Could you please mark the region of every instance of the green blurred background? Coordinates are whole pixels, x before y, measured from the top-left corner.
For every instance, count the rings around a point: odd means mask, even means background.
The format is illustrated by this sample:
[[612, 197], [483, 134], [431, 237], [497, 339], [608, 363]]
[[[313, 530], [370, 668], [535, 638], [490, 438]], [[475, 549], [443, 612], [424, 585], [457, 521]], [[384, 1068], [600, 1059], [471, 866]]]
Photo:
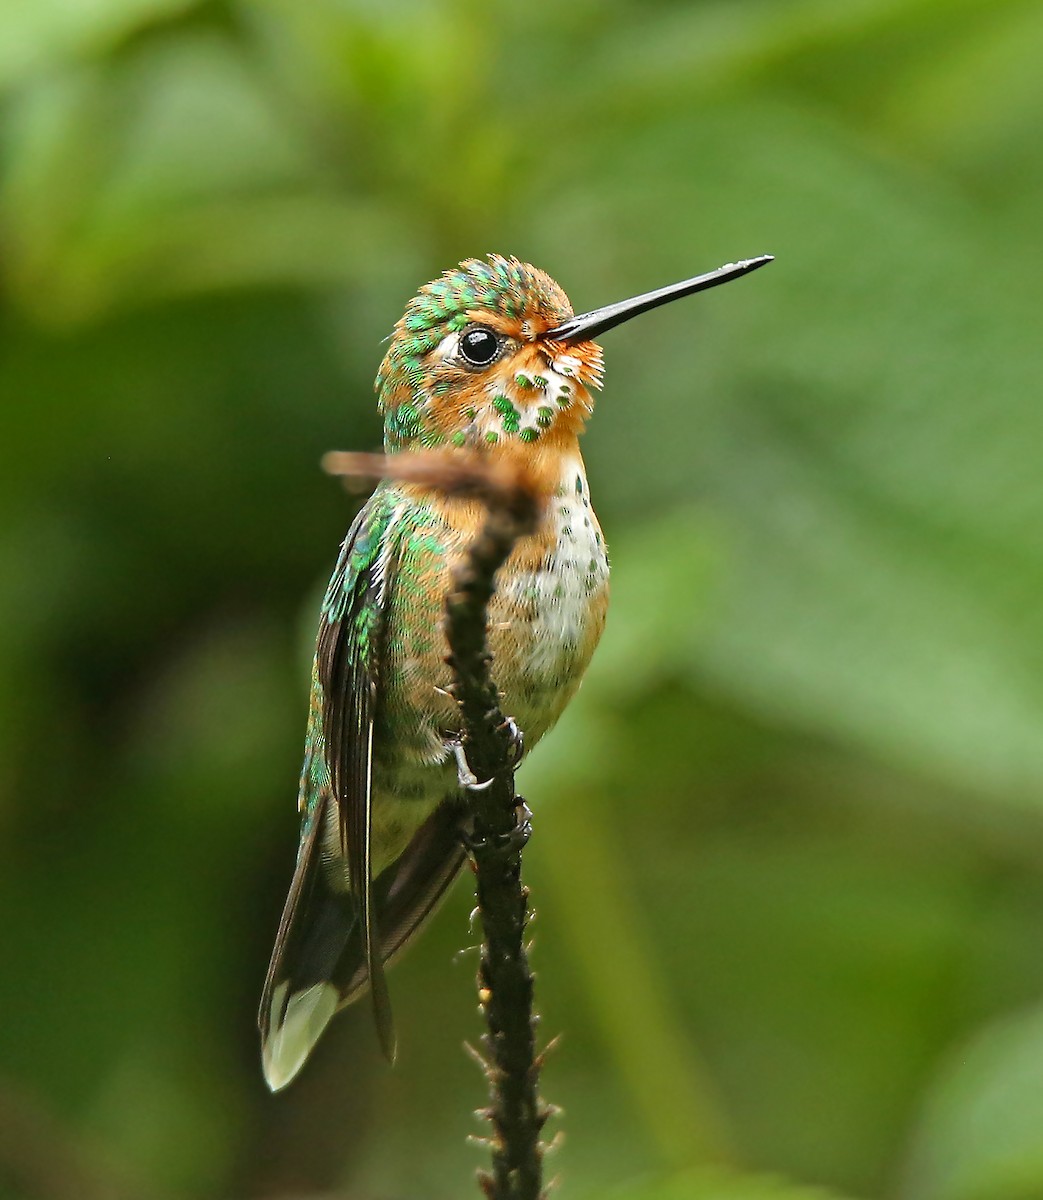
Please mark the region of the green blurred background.
[[565, 1034], [544, 1075], [567, 1138], [550, 1163], [567, 1198], [790, 1200], [827, 1195], [901, 1200], [1033, 1200], [1043, 1196], [1043, 282], [1043, 9], [1037, 0], [766, 0], [480, 3], [476, 0], [0, 0], [0, 918], [0, 1196], [26, 1200], [460, 1197], [471, 1193], [483, 1081], [460, 1047], [479, 1034], [466, 883], [392, 977], [402, 1056], [394, 1072], [381, 1063], [364, 1006], [340, 1019], [299, 1084], [275, 1099], [262, 1090], [254, 1010], [296, 847], [295, 799], [316, 604], [356, 502], [316, 468], [322, 451], [379, 443], [372, 383], [385, 335], [418, 285], [464, 256], [499, 250], [542, 265], [584, 310], [758, 252], [778, 261], [752, 279], [656, 313], [606, 336], [607, 385], [585, 443], [593, 493], [614, 554], [614, 599], [607, 635], [581, 696], [520, 779], [537, 819], [528, 856], [543, 1034]]

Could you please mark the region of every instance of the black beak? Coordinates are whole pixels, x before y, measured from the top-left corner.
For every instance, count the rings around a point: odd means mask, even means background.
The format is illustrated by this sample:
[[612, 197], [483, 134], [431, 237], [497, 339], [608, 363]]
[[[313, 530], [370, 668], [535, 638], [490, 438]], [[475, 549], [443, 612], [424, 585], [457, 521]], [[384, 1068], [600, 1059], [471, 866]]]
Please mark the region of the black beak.
[[753, 271], [773, 261], [773, 255], [763, 255], [751, 259], [725, 265], [711, 272], [573, 317], [543, 335], [544, 340], [566, 343], [571, 343], [590, 340], [635, 316], [677, 299], [717, 286]]

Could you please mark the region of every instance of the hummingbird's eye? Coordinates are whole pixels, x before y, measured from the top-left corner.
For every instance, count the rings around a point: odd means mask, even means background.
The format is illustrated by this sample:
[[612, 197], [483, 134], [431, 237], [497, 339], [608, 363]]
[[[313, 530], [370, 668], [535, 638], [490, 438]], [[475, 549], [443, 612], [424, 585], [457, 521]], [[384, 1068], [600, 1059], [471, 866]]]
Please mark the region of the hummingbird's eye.
[[476, 367], [483, 367], [491, 364], [500, 352], [501, 340], [495, 332], [485, 326], [472, 326], [463, 333], [459, 341], [460, 353], [467, 363]]

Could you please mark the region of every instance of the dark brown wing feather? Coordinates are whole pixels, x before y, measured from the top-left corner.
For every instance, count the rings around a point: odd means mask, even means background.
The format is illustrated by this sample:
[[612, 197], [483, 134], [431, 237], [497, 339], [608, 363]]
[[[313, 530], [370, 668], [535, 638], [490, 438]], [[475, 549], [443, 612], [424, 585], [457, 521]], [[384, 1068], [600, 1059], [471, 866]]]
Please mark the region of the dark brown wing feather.
[[[384, 870], [374, 884], [374, 896], [383, 960], [387, 964], [401, 951], [435, 909], [467, 858], [460, 839], [460, 809], [450, 800], [445, 800], [418, 830], [401, 856]], [[355, 1000], [368, 983], [367, 962], [357, 934], [349, 943], [340, 960], [335, 978], [343, 1007]]]
[[258, 1017], [258, 1023], [263, 1043], [269, 1039], [273, 1026], [282, 1023], [291, 992], [288, 987], [277, 1012], [272, 1011], [272, 1000], [277, 985], [284, 979], [291, 979], [298, 984], [300, 972], [291, 968], [314, 957], [303, 952], [313, 922], [302, 918], [316, 907], [316, 890], [319, 880], [317, 845], [325, 817], [325, 798], [321, 798], [315, 811], [307, 817], [304, 833], [299, 848], [296, 866], [282, 914], [262, 993]]
[[[333, 621], [325, 604], [318, 637], [316, 665], [324, 696], [323, 735], [332, 792], [337, 803], [341, 848], [347, 859], [350, 886], [357, 905], [378, 1036], [385, 1057], [394, 1062], [395, 1038], [392, 1013], [379, 942], [373, 919], [371, 861], [373, 726], [376, 686], [376, 674], [387, 590], [373, 567], [371, 555], [358, 555], [371, 563], [352, 580], [349, 575], [353, 555], [342, 552], [344, 586], [354, 584], [346, 611], [333, 610], [340, 618]], [[355, 538], [346, 539], [354, 546], [362, 534], [355, 529]], [[366, 637], [361, 636], [360, 624], [366, 624]]]
[[[315, 985], [331, 980], [348, 943], [362, 934], [367, 962], [374, 965], [374, 1003], [380, 1039], [386, 1053], [393, 1054], [391, 1009], [373, 928], [369, 855], [373, 709], [386, 590], [376, 578], [381, 516], [375, 497], [359, 513], [345, 539], [322, 607], [315, 662], [317, 684], [309, 723], [302, 789], [306, 804], [301, 846], [262, 994], [259, 1018], [263, 1046], [270, 1051], [279, 1035], [291, 1000]], [[352, 890], [344, 891], [336, 871], [328, 871], [324, 863], [324, 831], [330, 819], [338, 822]], [[359, 635], [360, 621], [366, 623], [365, 645]]]

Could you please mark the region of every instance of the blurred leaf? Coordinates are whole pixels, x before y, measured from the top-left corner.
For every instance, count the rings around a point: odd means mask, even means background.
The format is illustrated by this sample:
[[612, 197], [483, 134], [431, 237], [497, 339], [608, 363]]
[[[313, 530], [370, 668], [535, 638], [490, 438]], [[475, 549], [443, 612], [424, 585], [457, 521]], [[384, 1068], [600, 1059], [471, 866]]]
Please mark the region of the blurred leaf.
[[1043, 1122], [1043, 1010], [1036, 1010], [992, 1024], [952, 1054], [927, 1093], [924, 1115], [914, 1138], [903, 1194], [914, 1200], [1029, 1200], [1043, 1193], [1043, 1143], [1039, 1137]]
[[123, 37], [159, 19], [182, 13], [196, 6], [197, 0], [93, 0], [88, 4], [71, 4], [63, 0], [5, 0], [3, 7], [4, 36], [0, 43], [0, 87], [19, 81], [32, 72], [55, 67], [82, 55], [110, 49]]
[[835, 1193], [784, 1181], [772, 1177], [701, 1171], [666, 1178], [636, 1183], [605, 1193], [606, 1200], [832, 1200], [841, 1200]]

